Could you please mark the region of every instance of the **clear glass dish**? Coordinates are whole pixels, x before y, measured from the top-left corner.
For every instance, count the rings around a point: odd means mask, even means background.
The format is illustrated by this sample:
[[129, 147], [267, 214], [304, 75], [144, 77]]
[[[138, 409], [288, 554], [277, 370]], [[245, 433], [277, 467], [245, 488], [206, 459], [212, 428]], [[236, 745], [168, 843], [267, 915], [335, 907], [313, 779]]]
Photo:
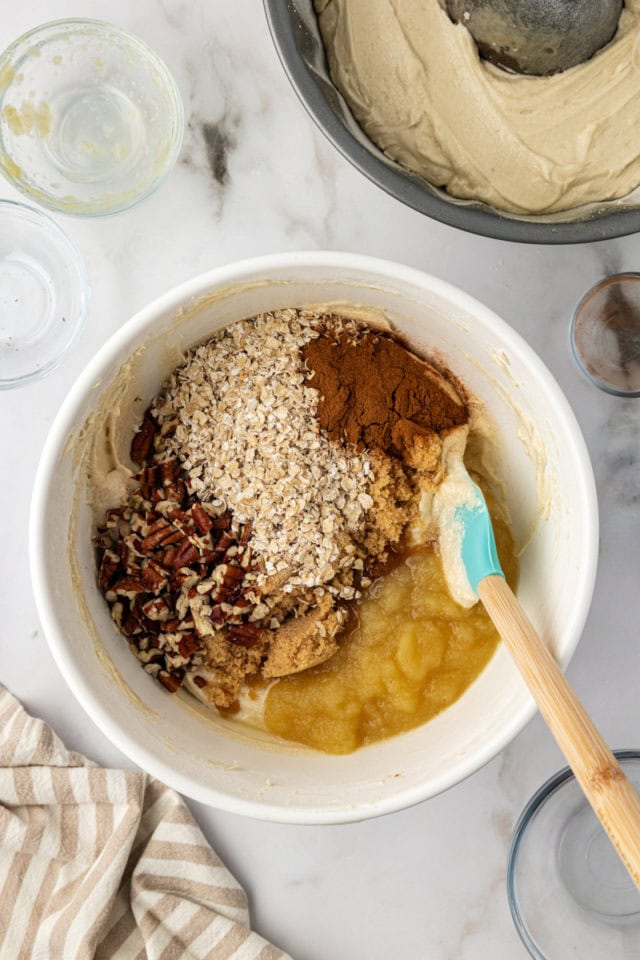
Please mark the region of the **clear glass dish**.
[[622, 397], [640, 397], [640, 273], [628, 272], [611, 276], [601, 281], [589, 290], [576, 307], [572, 320], [570, 334], [572, 354], [580, 370], [587, 380], [603, 391]]
[[[565, 768], [540, 788], [525, 808], [515, 829], [508, 860], [507, 882], [509, 904], [516, 929], [533, 960], [566, 960], [571, 957], [587, 960], [635, 960], [640, 956], [640, 893], [632, 881], [569, 769]], [[614, 753], [636, 789], [640, 789], [640, 750], [619, 750]]]
[[50, 217], [38, 210], [20, 203], [0, 201], [0, 390], [20, 386], [44, 376], [57, 366], [73, 345], [87, 315], [89, 296], [89, 285], [85, 266], [78, 252], [66, 235]]
[[71, 19], [44, 24], [18, 38], [0, 57], [0, 169], [10, 182], [30, 198], [49, 208], [67, 214], [94, 216], [115, 213], [141, 201], [157, 188], [173, 166], [182, 146], [184, 120], [182, 103], [176, 84], [164, 63], [141, 40], [104, 21]]

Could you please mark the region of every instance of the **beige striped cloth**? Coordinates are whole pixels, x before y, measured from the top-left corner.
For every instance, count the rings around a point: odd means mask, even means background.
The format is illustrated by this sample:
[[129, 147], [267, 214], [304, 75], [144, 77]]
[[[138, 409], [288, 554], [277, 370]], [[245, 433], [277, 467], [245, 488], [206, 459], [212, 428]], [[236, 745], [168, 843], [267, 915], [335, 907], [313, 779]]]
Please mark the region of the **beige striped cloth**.
[[287, 956], [250, 930], [246, 895], [209, 846], [179, 795], [142, 772], [104, 769], [67, 749], [44, 722], [30, 717], [15, 698], [0, 685], [0, 960], [228, 960], [287, 960]]

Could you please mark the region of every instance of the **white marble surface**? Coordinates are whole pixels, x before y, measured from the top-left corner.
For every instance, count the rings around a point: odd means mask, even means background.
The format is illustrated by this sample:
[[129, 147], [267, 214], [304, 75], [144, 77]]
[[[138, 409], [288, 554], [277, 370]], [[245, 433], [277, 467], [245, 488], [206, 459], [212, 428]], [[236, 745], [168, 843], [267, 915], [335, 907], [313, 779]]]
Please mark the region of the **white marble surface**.
[[[49, 721], [70, 746], [104, 764], [127, 765], [127, 761], [86, 718], [58, 673], [39, 625], [30, 589], [26, 537], [32, 478], [47, 430], [71, 382], [100, 344], [137, 309], [171, 286], [209, 267], [254, 254], [299, 249], [344, 249], [397, 259], [454, 282], [492, 307], [517, 329], [541, 355], [563, 387], [581, 423], [594, 464], [601, 510], [600, 564], [592, 611], [568, 674], [607, 737], [616, 746], [640, 746], [638, 699], [640, 601], [638, 551], [640, 536], [640, 401], [611, 399], [585, 383], [574, 368], [568, 349], [568, 323], [575, 300], [595, 281], [614, 270], [640, 268], [640, 236], [580, 247], [551, 248], [509, 244], [464, 234], [411, 212], [369, 183], [335, 152], [308, 118], [284, 76], [271, 43], [259, 0], [32, 0], [2, 6], [2, 43], [47, 19], [82, 15], [106, 18], [139, 34], [167, 60], [183, 93], [188, 120], [184, 150], [177, 168], [156, 194], [134, 210], [103, 221], [57, 218], [83, 251], [92, 281], [92, 313], [74, 354], [46, 381], [0, 395], [2, 503], [0, 678], [34, 712]], [[300, 960], [416, 958], [519, 960], [525, 956], [508, 914], [504, 877], [509, 838], [518, 813], [535, 788], [563, 763], [541, 720], [537, 717], [504, 753], [463, 784], [413, 809], [363, 824], [323, 828], [274, 825], [243, 819], [193, 804], [194, 812], [211, 842], [249, 891], [255, 927]], [[18, 197], [2, 180], [0, 198]]]

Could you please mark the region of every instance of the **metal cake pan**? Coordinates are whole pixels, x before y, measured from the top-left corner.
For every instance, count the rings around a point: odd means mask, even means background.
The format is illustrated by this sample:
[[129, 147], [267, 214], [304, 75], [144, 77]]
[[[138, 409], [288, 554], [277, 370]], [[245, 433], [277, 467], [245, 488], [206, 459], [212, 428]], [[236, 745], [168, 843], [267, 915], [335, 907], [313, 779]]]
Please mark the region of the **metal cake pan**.
[[298, 96], [314, 121], [338, 150], [364, 175], [395, 198], [431, 218], [466, 231], [488, 237], [511, 241], [544, 244], [569, 244], [605, 240], [634, 233], [640, 229], [640, 190], [631, 197], [548, 216], [517, 216], [498, 211], [484, 204], [458, 200], [404, 168], [383, 154], [360, 128], [343, 97], [331, 81], [312, 0], [264, 0], [266, 16], [275, 46], [285, 70]]

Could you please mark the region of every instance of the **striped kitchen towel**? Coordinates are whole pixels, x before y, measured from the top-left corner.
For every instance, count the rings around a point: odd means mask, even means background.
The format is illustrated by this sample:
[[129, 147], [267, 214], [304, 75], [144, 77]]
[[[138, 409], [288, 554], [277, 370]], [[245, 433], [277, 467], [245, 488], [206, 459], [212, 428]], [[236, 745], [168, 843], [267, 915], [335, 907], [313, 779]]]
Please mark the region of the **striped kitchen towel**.
[[140, 771], [102, 769], [79, 754], [68, 751], [44, 721], [30, 717], [15, 698], [0, 686], [0, 960], [224, 960], [285, 960], [287, 956], [250, 930], [246, 895], [209, 846], [181, 798], [172, 790]]

